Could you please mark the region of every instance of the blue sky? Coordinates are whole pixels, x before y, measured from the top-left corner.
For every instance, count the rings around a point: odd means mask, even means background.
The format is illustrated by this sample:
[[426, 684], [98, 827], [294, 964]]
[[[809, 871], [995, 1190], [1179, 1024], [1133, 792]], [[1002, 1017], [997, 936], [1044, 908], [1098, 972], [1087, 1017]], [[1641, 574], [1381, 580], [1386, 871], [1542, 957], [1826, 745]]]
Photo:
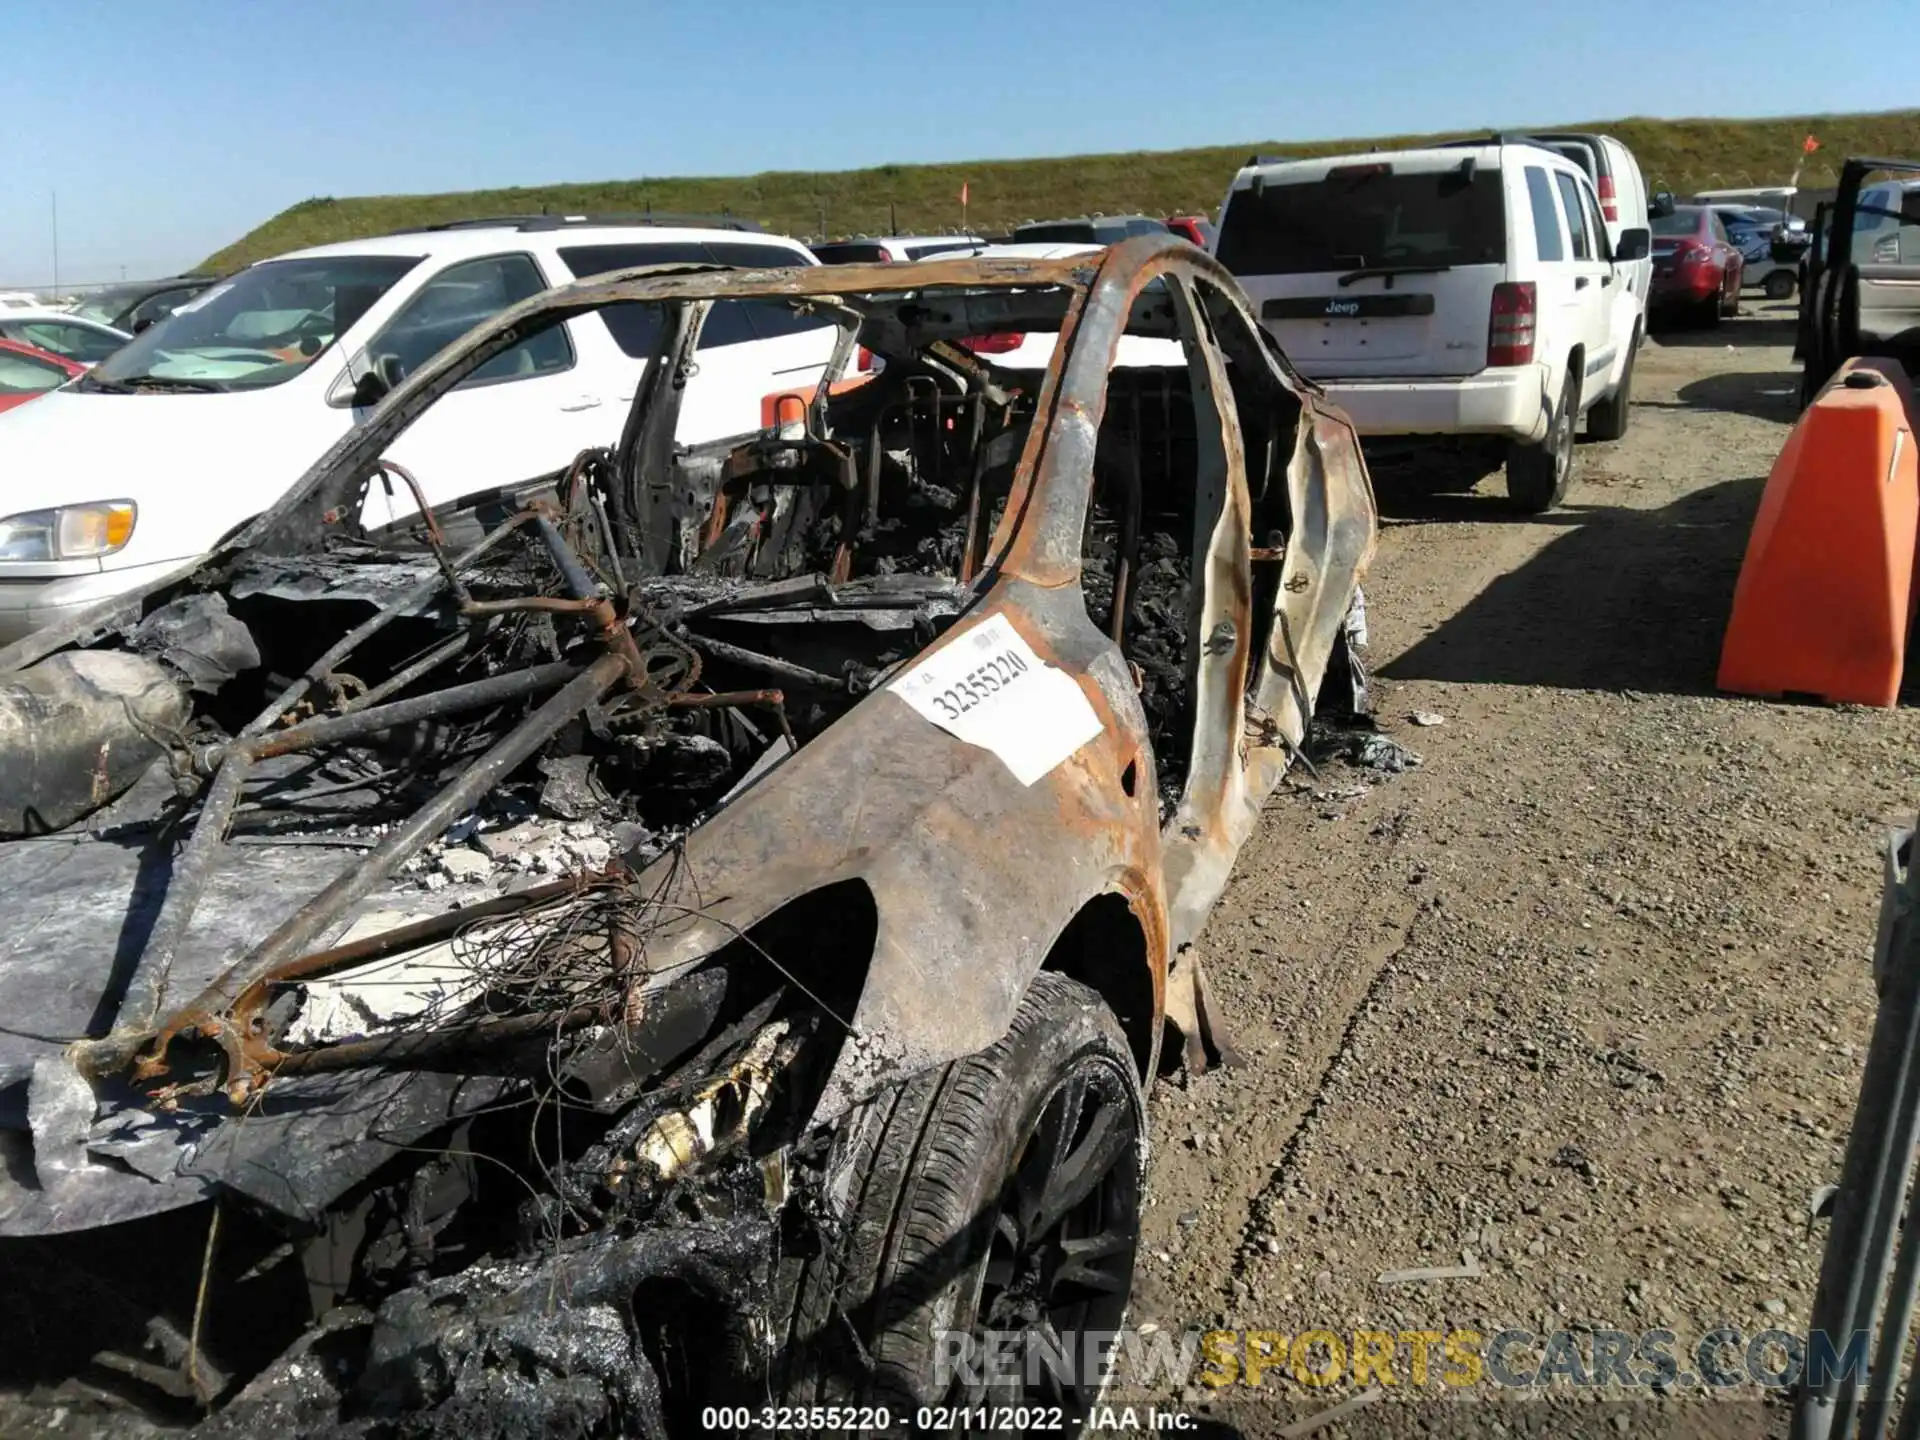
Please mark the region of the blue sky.
[[1875, 59], [1920, 46], [1917, 0], [1852, 0], [1829, 21], [1807, 0], [1690, 4], [1659, 0], [1527, 5], [1466, 0], [1228, 0], [1195, 6], [1120, 0], [989, 3], [655, 4], [640, 0], [176, 0], [0, 0], [7, 73], [0, 108], [0, 283], [44, 284], [53, 272], [52, 197], [57, 191], [60, 279], [71, 283], [168, 272], [193, 263], [302, 198], [682, 174], [718, 174], [1380, 134], [1479, 125], [1513, 127], [1631, 115], [1750, 115], [1888, 109], [1919, 102], [1909, 67]]

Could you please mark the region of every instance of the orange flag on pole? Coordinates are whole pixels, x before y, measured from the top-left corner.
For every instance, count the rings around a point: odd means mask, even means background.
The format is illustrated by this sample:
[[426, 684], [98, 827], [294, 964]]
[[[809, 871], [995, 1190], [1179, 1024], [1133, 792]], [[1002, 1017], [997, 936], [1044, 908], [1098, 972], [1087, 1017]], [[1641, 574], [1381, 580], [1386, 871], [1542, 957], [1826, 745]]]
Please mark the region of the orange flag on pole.
[[1811, 154], [1819, 148], [1820, 143], [1813, 134], [1808, 134], [1803, 141], [1803, 154]]
[[960, 202], [964, 208], [968, 203], [969, 197], [969, 182], [963, 181], [963, 185], [960, 194]]

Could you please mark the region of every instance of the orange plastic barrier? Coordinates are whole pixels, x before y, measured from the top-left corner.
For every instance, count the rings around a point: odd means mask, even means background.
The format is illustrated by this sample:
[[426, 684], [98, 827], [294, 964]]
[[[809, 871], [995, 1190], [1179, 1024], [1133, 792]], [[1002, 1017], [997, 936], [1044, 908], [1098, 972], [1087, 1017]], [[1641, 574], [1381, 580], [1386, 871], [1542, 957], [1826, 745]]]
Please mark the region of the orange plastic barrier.
[[1841, 368], [1799, 419], [1771, 472], [1751, 531], [1722, 651], [1717, 683], [1722, 690], [1762, 696], [1802, 695], [1889, 708], [1896, 703], [1916, 594], [1914, 576], [1917, 531], [1920, 527], [1920, 469], [1916, 465], [1913, 393], [1904, 371], [1892, 361], [1855, 358]]

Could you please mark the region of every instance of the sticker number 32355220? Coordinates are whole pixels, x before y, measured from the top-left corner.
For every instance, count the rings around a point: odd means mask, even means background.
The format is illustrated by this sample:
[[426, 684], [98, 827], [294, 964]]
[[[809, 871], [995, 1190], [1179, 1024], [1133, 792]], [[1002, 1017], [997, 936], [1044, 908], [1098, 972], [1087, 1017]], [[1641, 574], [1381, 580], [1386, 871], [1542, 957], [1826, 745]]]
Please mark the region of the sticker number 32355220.
[[1003, 615], [994, 615], [921, 659], [888, 687], [926, 719], [964, 741], [995, 753], [1024, 785], [1033, 784], [1103, 729], [1098, 716], [1073, 677], [1041, 660]]

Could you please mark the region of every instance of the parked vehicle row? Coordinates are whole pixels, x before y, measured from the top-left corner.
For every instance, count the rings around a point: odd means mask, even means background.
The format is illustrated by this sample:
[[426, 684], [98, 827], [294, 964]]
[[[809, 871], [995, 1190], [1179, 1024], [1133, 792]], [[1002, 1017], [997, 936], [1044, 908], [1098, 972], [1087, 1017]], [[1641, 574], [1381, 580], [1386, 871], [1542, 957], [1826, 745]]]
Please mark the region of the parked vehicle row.
[[[1499, 452], [1513, 500], [1528, 511], [1549, 509], [1565, 496], [1575, 431], [1612, 439], [1626, 427], [1633, 360], [1652, 290], [1647, 186], [1631, 154], [1610, 136], [1500, 136], [1406, 152], [1248, 164], [1230, 186], [1217, 235], [1200, 216], [1097, 215], [1022, 225], [1000, 242], [965, 233], [867, 238], [808, 247], [733, 219], [537, 216], [462, 222], [294, 252], [219, 279], [189, 275], [96, 295], [88, 312], [0, 311], [0, 332], [92, 370], [8, 418], [0, 443], [10, 481], [0, 524], [17, 537], [0, 556], [0, 640], [17, 637], [194, 560], [272, 504], [321, 452], [373, 413], [383, 398], [473, 327], [552, 285], [645, 264], [731, 265], [754, 270], [979, 255], [1056, 259], [1135, 237], [1175, 234], [1208, 245], [1252, 297], [1267, 331], [1302, 372], [1322, 384], [1368, 437], [1472, 437]], [[374, 487], [363, 520], [385, 526], [470, 494], [521, 485], [566, 466], [605, 412], [632, 399], [653, 341], [640, 311], [620, 309], [569, 321], [493, 360], [401, 439], [391, 458], [408, 480]], [[699, 444], [756, 430], [769, 395], [816, 385], [835, 361], [832, 317], [725, 301], [706, 323], [680, 412], [678, 443]], [[1052, 338], [1011, 331], [971, 336], [967, 345], [1009, 371], [1043, 368]], [[838, 379], [872, 363], [864, 353], [840, 357]], [[96, 317], [107, 314], [140, 330], [133, 338]]]

